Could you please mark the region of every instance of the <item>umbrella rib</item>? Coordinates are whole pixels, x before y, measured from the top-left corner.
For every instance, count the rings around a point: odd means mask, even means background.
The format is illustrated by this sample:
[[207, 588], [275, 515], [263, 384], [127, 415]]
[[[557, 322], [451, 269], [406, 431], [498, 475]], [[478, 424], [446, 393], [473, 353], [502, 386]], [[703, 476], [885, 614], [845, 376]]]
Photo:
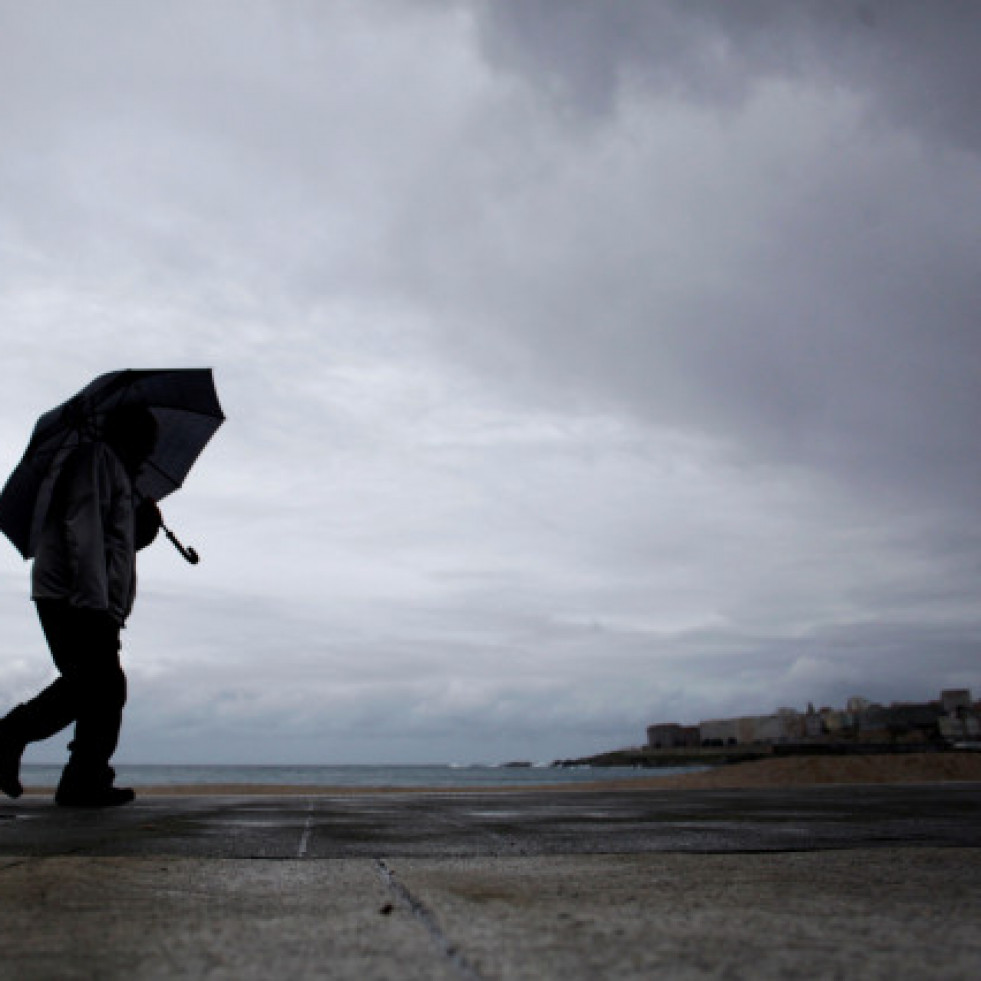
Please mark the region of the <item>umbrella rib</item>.
[[175, 489], [181, 487], [181, 482], [172, 476], [151, 460], [147, 459], [144, 463], [144, 466], [150, 468], [172, 485]]

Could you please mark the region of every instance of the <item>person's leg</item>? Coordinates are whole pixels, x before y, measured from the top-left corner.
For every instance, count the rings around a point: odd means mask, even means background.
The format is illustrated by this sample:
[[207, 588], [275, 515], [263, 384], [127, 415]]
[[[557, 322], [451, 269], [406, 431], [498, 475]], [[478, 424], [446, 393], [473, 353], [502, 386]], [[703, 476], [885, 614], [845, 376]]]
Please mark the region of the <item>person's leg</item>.
[[19, 778], [20, 761], [27, 744], [49, 738], [75, 721], [75, 700], [72, 695], [71, 686], [63, 678], [59, 678], [31, 700], [17, 706], [0, 721], [0, 790], [12, 797], [19, 797], [23, 791]]
[[76, 687], [77, 707], [74, 738], [69, 745], [71, 756], [62, 776], [60, 790], [102, 791], [111, 787], [115, 774], [109, 763], [117, 747], [127, 689], [125, 676], [119, 662], [118, 627], [115, 634], [98, 624], [91, 633], [86, 652], [88, 662], [79, 675]]
[[77, 700], [71, 682], [64, 677], [60, 677], [31, 700], [17, 706], [0, 721], [0, 790], [12, 797], [18, 797], [24, 792], [19, 777], [21, 757], [27, 744], [51, 737], [75, 721]]
[[65, 604], [51, 604], [39, 609], [44, 629], [54, 658], [70, 693], [75, 724], [75, 736], [70, 746], [71, 757], [63, 773], [56, 796], [59, 803], [99, 805], [124, 802], [133, 798], [132, 792], [118, 791], [112, 787], [114, 772], [108, 764], [117, 746], [126, 696], [126, 680], [119, 661], [119, 626], [106, 614], [96, 611], [77, 609]]

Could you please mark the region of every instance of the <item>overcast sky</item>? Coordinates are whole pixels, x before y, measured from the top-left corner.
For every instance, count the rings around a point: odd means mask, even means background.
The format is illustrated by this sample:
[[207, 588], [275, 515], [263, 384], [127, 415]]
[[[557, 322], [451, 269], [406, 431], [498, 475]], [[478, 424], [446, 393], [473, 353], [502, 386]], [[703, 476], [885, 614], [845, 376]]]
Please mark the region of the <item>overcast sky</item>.
[[[119, 759], [134, 762], [388, 762], [546, 760], [643, 743], [645, 725], [842, 703], [856, 693], [880, 702], [928, 699], [947, 686], [981, 688], [980, 526], [981, 418], [981, 5], [953, 0], [705, 0], [228, 0], [0, 2], [0, 471], [16, 465], [37, 416], [104, 371], [129, 367], [213, 366], [227, 420], [164, 515], [203, 558], [193, 569], [163, 540], [141, 555], [139, 602], [123, 637], [130, 696]], [[28, 567], [5, 541], [0, 552], [0, 711], [35, 692], [53, 672], [28, 594]], [[28, 760], [63, 759], [67, 734], [29, 751]]]

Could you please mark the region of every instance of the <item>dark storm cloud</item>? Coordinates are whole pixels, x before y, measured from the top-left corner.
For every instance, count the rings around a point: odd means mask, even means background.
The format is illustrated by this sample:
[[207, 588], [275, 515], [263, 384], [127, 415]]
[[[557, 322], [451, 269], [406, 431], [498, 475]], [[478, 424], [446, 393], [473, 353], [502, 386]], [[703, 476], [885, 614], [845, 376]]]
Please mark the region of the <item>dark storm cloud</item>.
[[813, 466], [880, 493], [901, 488], [941, 504], [972, 507], [981, 481], [981, 456], [973, 450], [981, 406], [979, 226], [981, 123], [973, 98], [981, 86], [981, 7], [962, 3], [533, 3], [483, 4], [481, 34], [490, 62], [531, 82], [526, 96], [552, 112], [556, 126], [530, 138], [525, 154], [543, 158], [540, 185], [498, 208], [513, 220], [507, 261], [487, 243], [450, 270], [465, 279], [467, 262], [481, 269], [500, 332], [533, 359], [532, 375], [612, 395], [658, 421], [709, 430], [767, 458]]
[[976, 93], [981, 90], [981, 8], [967, 0], [795, 0], [744, 0], [732, 3], [721, 0], [667, 0], [655, 3], [633, 0], [601, 5], [584, 0], [557, 3], [547, 0], [493, 0], [482, 5], [485, 46], [493, 59], [526, 73], [587, 112], [600, 114], [612, 111], [621, 85], [637, 80], [673, 96], [732, 105], [748, 95], [757, 81], [774, 76], [816, 80], [856, 88], [895, 118], [924, 131], [976, 150], [981, 149], [981, 118], [976, 110]]

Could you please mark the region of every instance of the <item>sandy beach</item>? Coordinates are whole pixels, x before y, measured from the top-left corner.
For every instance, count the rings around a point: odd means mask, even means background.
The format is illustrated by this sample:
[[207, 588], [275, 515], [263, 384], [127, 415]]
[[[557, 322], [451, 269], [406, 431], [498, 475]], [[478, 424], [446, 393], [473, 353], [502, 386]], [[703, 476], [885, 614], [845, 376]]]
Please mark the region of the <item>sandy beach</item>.
[[981, 782], [981, 753], [965, 752], [961, 753], [921, 753], [840, 757], [791, 757], [730, 764], [707, 772], [661, 777], [644, 778], [643, 785], [664, 789], [709, 789], [787, 787], [832, 784], [913, 784], [952, 781], [957, 782]]

